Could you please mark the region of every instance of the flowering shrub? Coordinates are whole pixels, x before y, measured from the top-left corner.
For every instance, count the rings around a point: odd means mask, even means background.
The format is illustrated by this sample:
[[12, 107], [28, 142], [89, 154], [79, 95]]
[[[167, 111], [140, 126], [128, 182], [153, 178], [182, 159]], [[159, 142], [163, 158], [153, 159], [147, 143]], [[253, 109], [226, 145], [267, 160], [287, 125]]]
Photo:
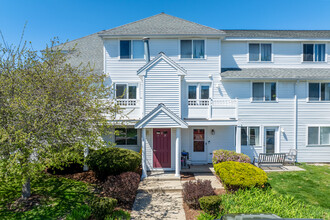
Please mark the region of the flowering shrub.
[[211, 184], [211, 180], [199, 180], [192, 182], [194, 181], [185, 182], [183, 185], [183, 198], [184, 202], [186, 202], [189, 207], [194, 209], [198, 209], [200, 208], [199, 199], [205, 196], [208, 196], [215, 195], [214, 190]]
[[212, 161], [214, 165], [219, 163], [229, 161], [233, 161], [245, 163], [251, 163], [251, 162], [250, 158], [246, 155], [241, 153], [236, 153], [235, 151], [221, 150], [215, 150], [217, 151], [213, 151], [213, 157]]

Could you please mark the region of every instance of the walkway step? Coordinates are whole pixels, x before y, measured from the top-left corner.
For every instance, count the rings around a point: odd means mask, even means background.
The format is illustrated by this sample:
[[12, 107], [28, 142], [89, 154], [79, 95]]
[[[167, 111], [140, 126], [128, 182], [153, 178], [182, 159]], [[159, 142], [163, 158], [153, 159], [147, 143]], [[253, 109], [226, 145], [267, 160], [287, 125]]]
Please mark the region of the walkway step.
[[138, 192], [180, 192], [182, 191], [182, 187], [181, 183], [179, 179], [175, 180], [177, 181], [171, 180], [166, 180], [162, 181], [156, 180], [145, 180], [141, 181], [139, 185]]

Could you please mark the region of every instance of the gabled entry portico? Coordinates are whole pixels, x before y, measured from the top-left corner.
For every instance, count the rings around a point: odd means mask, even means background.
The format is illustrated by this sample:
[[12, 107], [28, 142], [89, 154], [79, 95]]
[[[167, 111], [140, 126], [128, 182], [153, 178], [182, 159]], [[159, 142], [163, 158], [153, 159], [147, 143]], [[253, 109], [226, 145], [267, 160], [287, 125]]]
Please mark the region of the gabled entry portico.
[[142, 178], [147, 177], [147, 170], [175, 170], [175, 175], [180, 176], [181, 162], [181, 128], [188, 128], [187, 122], [185, 122], [170, 110], [163, 104], [160, 104], [135, 125], [135, 129], [142, 129]]

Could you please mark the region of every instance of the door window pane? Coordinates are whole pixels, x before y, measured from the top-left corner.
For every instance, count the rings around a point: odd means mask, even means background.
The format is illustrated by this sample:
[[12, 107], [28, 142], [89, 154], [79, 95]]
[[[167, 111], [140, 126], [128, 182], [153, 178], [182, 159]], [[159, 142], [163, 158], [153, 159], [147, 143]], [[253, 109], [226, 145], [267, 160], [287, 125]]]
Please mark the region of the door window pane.
[[205, 134], [204, 129], [195, 129], [193, 130], [194, 142], [194, 152], [204, 152], [204, 140]]
[[313, 44], [304, 44], [303, 47], [303, 61], [313, 61]]
[[201, 99], [209, 99], [209, 86], [201, 86]]
[[204, 40], [194, 40], [193, 43], [193, 58], [204, 58]]
[[181, 40], [181, 58], [192, 58], [192, 40]]
[[189, 86], [188, 89], [188, 99], [196, 99], [197, 97], [197, 86]]
[[120, 59], [130, 59], [131, 49], [131, 45], [129, 40], [124, 40], [126, 41], [120, 41]]
[[259, 127], [251, 127], [249, 128], [250, 132], [250, 141], [249, 145], [254, 146], [258, 146], [260, 142], [258, 141], [260, 141], [259, 136], [260, 136], [259, 133]]
[[126, 92], [127, 94], [127, 91], [126, 84], [116, 84], [116, 98], [119, 99], [126, 99], [127, 97]]
[[324, 101], [330, 101], [330, 83], [321, 83], [321, 100]]
[[134, 40], [133, 43], [133, 58], [136, 59], [143, 59], [144, 57], [144, 44], [142, 40]]
[[315, 61], [320, 62], [325, 61], [325, 44], [315, 44]]
[[247, 142], [247, 136], [248, 138], [247, 133], [247, 127], [241, 127], [241, 145], [248, 145]]
[[129, 97], [127, 98], [132, 99], [136, 99], [136, 86], [129, 86], [129, 95], [128, 93]]
[[249, 44], [249, 61], [259, 61], [259, 44]]
[[261, 61], [271, 61], [271, 44], [261, 44]]
[[265, 83], [265, 101], [275, 101], [276, 99], [276, 83]]
[[275, 130], [266, 130], [266, 153], [275, 153]]
[[317, 145], [318, 143], [319, 132], [319, 128], [317, 127], [308, 127], [308, 144], [311, 145]]
[[253, 100], [256, 101], [262, 101], [263, 99], [264, 94], [263, 93], [263, 89], [264, 83], [253, 83]]
[[319, 83], [309, 83], [309, 100], [312, 101], [319, 101], [320, 94], [319, 93]]

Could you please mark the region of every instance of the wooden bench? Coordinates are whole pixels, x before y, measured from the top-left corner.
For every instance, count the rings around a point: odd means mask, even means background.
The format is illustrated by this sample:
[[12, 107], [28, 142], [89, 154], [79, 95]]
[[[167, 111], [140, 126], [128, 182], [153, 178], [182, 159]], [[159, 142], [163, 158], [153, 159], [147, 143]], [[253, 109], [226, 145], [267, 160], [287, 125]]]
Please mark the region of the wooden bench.
[[[258, 158], [255, 157], [253, 161], [253, 163], [254, 165], [256, 161], [258, 165], [258, 167], [265, 166], [283, 166], [285, 161], [286, 155], [285, 153], [260, 153], [258, 156]], [[258, 159], [257, 160], [257, 161], [254, 160]]]

